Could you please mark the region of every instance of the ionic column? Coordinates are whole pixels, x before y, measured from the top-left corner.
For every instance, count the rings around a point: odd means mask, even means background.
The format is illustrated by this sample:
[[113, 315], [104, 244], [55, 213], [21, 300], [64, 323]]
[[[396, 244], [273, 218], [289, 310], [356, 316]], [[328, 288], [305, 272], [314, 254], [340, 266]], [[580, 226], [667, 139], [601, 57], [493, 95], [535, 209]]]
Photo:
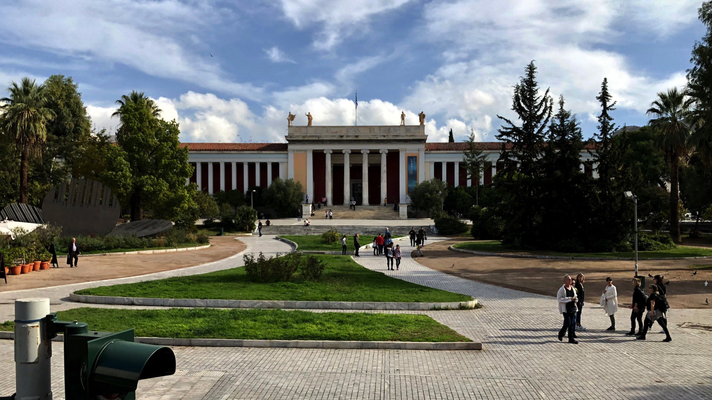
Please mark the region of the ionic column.
[[379, 200], [379, 205], [381, 200], [387, 198], [387, 156], [388, 150], [383, 149], [379, 151], [381, 155], [381, 192]]
[[455, 162], [454, 165], [454, 187], [458, 187], [459, 185], [459, 162]]
[[430, 162], [430, 180], [435, 179], [435, 170], [434, 165], [435, 167], [435, 162]]
[[288, 164], [287, 175], [288, 179], [294, 179], [294, 151], [289, 149], [288, 154]]
[[580, 165], [580, 169], [582, 173], [585, 173], [585, 163], [581, 163]]
[[272, 181], [272, 162], [268, 162], [268, 169], [267, 167], [268, 178], [267, 183], [268, 187], [271, 185]]
[[313, 152], [310, 148], [306, 151], [307, 159], [307, 163], [306, 192], [308, 197], [310, 201], [314, 201], [314, 191], [313, 168]]
[[248, 162], [243, 162], [243, 179], [244, 193], [247, 194], [249, 186], [248, 173]]
[[399, 203], [402, 204], [406, 203], [406, 193], [407, 179], [406, 156], [406, 149], [399, 149]]
[[234, 162], [231, 162], [232, 174], [231, 173], [232, 183], [232, 190], [237, 190], [237, 176], [236, 178], [237, 171], [236, 166], [236, 162], [232, 161]]
[[326, 182], [325, 182], [327, 202], [327, 206], [333, 206], [333, 202], [332, 197], [333, 197], [332, 178], [332, 170], [331, 155], [333, 151], [330, 149], [326, 149], [328, 150], [324, 150], [326, 160], [325, 165], [326, 171], [325, 178]]
[[493, 179], [497, 171], [496, 160], [492, 162], [491, 167], [491, 175]]
[[368, 177], [368, 162], [369, 150], [362, 150], [362, 183], [362, 205], [369, 205]]
[[424, 155], [425, 149], [420, 147], [419, 151], [418, 164], [418, 183], [424, 182], [425, 178], [425, 164]]
[[219, 168], [220, 174], [220, 191], [225, 191], [225, 170], [224, 166], [225, 166], [223, 161], [221, 161], [220, 164], [220, 170]]
[[593, 165], [592, 163], [592, 178], [597, 179], [599, 178], [598, 169], [598, 163], [594, 163]]
[[208, 191], [209, 195], [214, 193], [213, 182], [213, 177], [214, 167], [213, 162], [209, 162], [208, 165], [209, 170], [209, 174], [208, 179], [209, 179], [208, 186]]
[[260, 187], [261, 187], [260, 165], [262, 163], [258, 162], [255, 162], [255, 186]]
[[287, 167], [288, 163], [281, 162], [283, 163], [279, 163], [279, 175], [280, 179], [285, 180], [287, 179]]
[[346, 149], [342, 150], [344, 157], [344, 204], [350, 204], [350, 156], [351, 150]]
[[202, 191], [202, 163], [200, 162], [196, 162], [196, 181], [197, 187], [199, 191]]
[[447, 186], [447, 162], [442, 162], [442, 181], [446, 183], [446, 188]]

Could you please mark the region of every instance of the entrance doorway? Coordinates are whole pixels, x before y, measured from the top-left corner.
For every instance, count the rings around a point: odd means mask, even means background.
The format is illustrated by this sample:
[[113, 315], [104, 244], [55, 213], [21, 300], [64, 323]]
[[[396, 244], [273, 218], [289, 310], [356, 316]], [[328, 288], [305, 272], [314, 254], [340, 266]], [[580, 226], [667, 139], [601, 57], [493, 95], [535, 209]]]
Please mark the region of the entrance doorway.
[[[355, 201], [356, 201], [357, 205], [362, 205], [363, 203], [363, 187], [362, 180], [351, 180], [351, 194]], [[350, 198], [348, 202], [349, 206], [350, 204]]]

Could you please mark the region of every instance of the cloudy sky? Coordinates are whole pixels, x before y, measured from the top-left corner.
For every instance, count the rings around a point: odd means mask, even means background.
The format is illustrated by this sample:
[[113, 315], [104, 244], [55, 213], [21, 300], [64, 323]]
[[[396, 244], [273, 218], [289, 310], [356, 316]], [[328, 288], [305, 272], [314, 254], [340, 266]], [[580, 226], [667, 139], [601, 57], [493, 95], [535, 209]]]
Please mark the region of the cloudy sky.
[[541, 87], [550, 87], [555, 98], [562, 94], [581, 121], [586, 137], [595, 131], [596, 95], [605, 76], [619, 108], [614, 114], [617, 124], [645, 124], [645, 111], [657, 92], [673, 86], [683, 86], [693, 43], [705, 33], [696, 15], [702, 0], [291, 0], [101, 0], [25, 0], [0, 3], [0, 88], [27, 75], [42, 80], [55, 73], [75, 78], [96, 128], [112, 131], [118, 121], [110, 118], [115, 100], [135, 89], [157, 100], [165, 118], [180, 122], [183, 141], [218, 142], [284, 142], [287, 113], [295, 112], [297, 125], [306, 124], [305, 112], [312, 112], [315, 125], [346, 125], [354, 123], [354, 91], [359, 90], [359, 125], [398, 124], [401, 109], [407, 112], [407, 123], [416, 124], [419, 111], [426, 112], [429, 141], [445, 141], [451, 128], [460, 141], [474, 128], [479, 140], [492, 141], [499, 125], [497, 114], [510, 116], [512, 88], [530, 60], [536, 60]]

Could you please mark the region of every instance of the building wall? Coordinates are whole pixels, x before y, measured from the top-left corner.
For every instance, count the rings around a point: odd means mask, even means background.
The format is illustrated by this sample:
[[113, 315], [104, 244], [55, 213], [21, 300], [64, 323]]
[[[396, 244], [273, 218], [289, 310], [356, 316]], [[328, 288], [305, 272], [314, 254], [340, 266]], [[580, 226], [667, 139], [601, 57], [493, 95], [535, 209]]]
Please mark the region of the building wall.
[[307, 183], [307, 154], [304, 152], [294, 152], [294, 178], [295, 182], [300, 182], [302, 185], [304, 193], [306, 193]]
[[398, 150], [389, 150], [387, 157], [387, 200], [389, 205], [400, 201], [399, 190], [400, 167], [399, 152]]

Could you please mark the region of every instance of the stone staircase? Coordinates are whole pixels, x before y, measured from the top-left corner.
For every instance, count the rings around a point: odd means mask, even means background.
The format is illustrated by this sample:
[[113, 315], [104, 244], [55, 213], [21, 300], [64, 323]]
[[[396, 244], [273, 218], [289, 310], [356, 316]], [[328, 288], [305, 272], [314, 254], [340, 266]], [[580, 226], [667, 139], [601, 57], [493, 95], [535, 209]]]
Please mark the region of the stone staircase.
[[337, 205], [339, 206], [329, 206], [315, 209], [315, 215], [311, 219], [324, 219], [324, 210], [333, 210], [334, 218], [339, 220], [350, 219], [375, 220], [398, 220], [399, 216], [398, 212], [394, 211], [392, 204], [387, 207], [382, 206], [356, 206], [356, 211], [352, 210], [347, 206]]

